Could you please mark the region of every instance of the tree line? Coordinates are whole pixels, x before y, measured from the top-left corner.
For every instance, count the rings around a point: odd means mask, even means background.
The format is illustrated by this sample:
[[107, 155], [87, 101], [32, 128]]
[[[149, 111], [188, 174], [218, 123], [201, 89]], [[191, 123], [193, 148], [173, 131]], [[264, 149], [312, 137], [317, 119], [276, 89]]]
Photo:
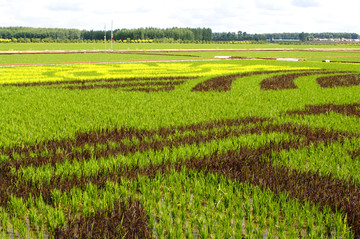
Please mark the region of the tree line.
[[301, 41], [311, 41], [317, 38], [324, 39], [340, 39], [344, 38], [349, 39], [359, 39], [360, 37], [357, 33], [333, 33], [329, 32], [325, 33], [303, 33], [305, 32], [297, 33], [280, 33], [258, 34], [249, 34], [245, 32], [240, 31], [236, 32], [231, 32], [213, 33], [212, 41], [266, 41], [264, 40], [270, 41], [283, 40], [294, 41], [292, 40]]
[[161, 29], [157, 28], [149, 28], [127, 29], [119, 29], [114, 32], [114, 39], [116, 40], [139, 39], [143, 40], [144, 39], [156, 39], [167, 38], [176, 40], [199, 41], [211, 41], [212, 37], [212, 30], [209, 28], [178, 28], [174, 27], [174, 28]]
[[71, 40], [76, 39], [81, 39], [83, 35], [84, 31], [83, 31], [76, 29], [72, 29], [50, 28], [42, 28], [20, 27], [0, 27], [0, 38], [5, 39], [10, 39], [15, 38], [17, 39], [22, 38], [26, 39], [25, 38], [29, 39], [36, 38], [42, 39], [46, 38], [59, 39], [63, 40], [67, 39]]
[[280, 33], [266, 34], [266, 38], [269, 40], [285, 39], [295, 40], [299, 40], [303, 41], [308, 40], [314, 40], [315, 38], [326, 39], [335, 39], [335, 38], [339, 39], [343, 38], [350, 39], [359, 39], [360, 36], [356, 33], [334, 33], [330, 32], [320, 33], [307, 33], [301, 32], [303, 33]]
[[[359, 35], [355, 33], [286, 33], [255, 34], [251, 34], [242, 31], [234, 32], [214, 32], [209, 28], [180, 28], [176, 27], [163, 29], [150, 27], [148, 28], [126, 29], [116, 29], [113, 33], [114, 40], [129, 40], [162, 39], [171, 39], [175, 41], [244, 41], [270, 41], [282, 39], [283, 40], [296, 40], [300, 41], [313, 40], [316, 38], [328, 39], [335, 38], [359, 39]], [[50, 40], [104, 40], [104, 30], [84, 30], [74, 29], [52, 28], [11, 27], [0, 27], [0, 39], [24, 39], [33, 41]], [[111, 33], [109, 29], [106, 33], [107, 40], [111, 38]]]
[[[0, 27], [0, 38], [5, 39], [38, 39], [75, 40], [103, 40], [105, 35], [103, 30], [83, 30], [73, 29], [51, 28], [42, 28], [20, 27]], [[175, 27], [166, 29], [154, 28], [122, 29], [115, 29], [113, 33], [114, 40], [133, 40], [158, 39], [165, 38], [177, 40], [200, 41], [210, 41], [212, 38], [212, 30], [209, 28], [179, 28]], [[111, 38], [111, 32], [109, 29], [106, 33], [107, 40]]]

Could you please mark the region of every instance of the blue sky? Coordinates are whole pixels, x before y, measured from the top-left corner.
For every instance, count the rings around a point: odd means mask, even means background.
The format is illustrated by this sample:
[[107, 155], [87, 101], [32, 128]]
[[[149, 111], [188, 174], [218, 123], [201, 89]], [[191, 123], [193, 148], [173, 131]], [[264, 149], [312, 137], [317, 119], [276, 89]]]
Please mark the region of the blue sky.
[[114, 20], [114, 28], [156, 27], [160, 28], [175, 27], [210, 27], [214, 32], [243, 31], [250, 33], [298, 32], [355, 32], [360, 34], [359, 13], [360, 1], [350, 0], [276, 0], [272, 1], [266, 0], [249, 0], [245, 1], [223, 0], [183, 0], [179, 1], [163, 0], [113, 0], [103, 1], [81, 0], [0, 0], [0, 26], [20, 26], [74, 28], [92, 30], [98, 30], [103, 29], [105, 24], [110, 28], [111, 20]]

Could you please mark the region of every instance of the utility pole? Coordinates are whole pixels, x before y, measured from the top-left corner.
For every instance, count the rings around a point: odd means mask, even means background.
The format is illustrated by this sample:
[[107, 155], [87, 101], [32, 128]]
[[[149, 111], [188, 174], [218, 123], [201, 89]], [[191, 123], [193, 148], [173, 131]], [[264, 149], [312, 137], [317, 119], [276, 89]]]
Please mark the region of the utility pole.
[[105, 23], [104, 30], [105, 34], [104, 36], [105, 48], [105, 52], [106, 50], [106, 25]]
[[111, 52], [113, 49], [113, 21], [112, 19], [111, 26]]

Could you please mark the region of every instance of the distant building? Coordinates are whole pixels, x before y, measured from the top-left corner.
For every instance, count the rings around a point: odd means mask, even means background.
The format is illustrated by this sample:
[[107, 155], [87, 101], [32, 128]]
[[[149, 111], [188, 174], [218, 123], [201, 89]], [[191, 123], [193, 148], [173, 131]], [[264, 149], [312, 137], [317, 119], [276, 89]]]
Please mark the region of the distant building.
[[356, 39], [340, 38], [314, 38], [314, 41], [323, 41], [338, 42], [360, 42], [360, 39]]

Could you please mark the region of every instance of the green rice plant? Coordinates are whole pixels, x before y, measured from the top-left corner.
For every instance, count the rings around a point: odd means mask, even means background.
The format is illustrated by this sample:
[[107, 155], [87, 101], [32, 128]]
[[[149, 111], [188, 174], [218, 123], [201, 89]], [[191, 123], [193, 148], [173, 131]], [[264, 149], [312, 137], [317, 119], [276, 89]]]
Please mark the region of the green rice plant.
[[28, 214], [29, 222], [31, 226], [37, 228], [35, 227], [40, 226], [41, 229], [42, 227], [42, 225], [38, 225], [37, 221], [37, 217], [39, 216], [37, 211], [36, 209], [32, 207], [31, 209], [30, 207]]
[[307, 171], [315, 171], [319, 170], [325, 174], [331, 173], [339, 178], [343, 178], [358, 183], [360, 182], [357, 168], [360, 166], [359, 161], [353, 160], [349, 154], [353, 150], [359, 142], [358, 138], [353, 140], [345, 140], [345, 142], [337, 142], [324, 146], [326, 145], [321, 144], [317, 146], [313, 145], [297, 150], [282, 151], [279, 155], [275, 155], [273, 161], [274, 165], [285, 165], [290, 167]]
[[24, 203], [23, 198], [19, 198], [12, 196], [9, 202], [9, 210], [11, 214], [15, 216], [20, 218], [24, 218], [26, 214], [27, 210], [26, 204]]
[[[211, 225], [215, 222], [215, 230], [225, 230], [221, 233], [226, 233], [230, 235], [233, 233], [232, 226], [234, 224], [236, 228], [241, 228], [233, 232], [238, 233], [243, 233], [243, 227], [247, 236], [250, 232], [257, 235], [263, 233], [264, 229], [266, 230], [269, 236], [274, 234], [286, 236], [290, 234], [294, 235], [296, 231], [300, 234], [300, 231], [303, 231], [303, 226], [312, 227], [316, 228], [315, 221], [309, 221], [303, 220], [296, 215], [294, 217], [298, 218], [297, 229], [288, 223], [283, 217], [286, 217], [287, 213], [293, 210], [293, 206], [298, 207], [296, 210], [300, 210], [299, 206], [302, 204], [292, 203], [292, 201], [285, 196], [281, 196], [287, 200], [282, 202], [287, 204], [291, 203], [292, 206], [284, 208], [287, 210], [284, 216], [282, 214], [280, 205], [273, 201], [269, 203], [268, 199], [263, 202], [270, 206], [271, 210], [269, 213], [262, 211], [262, 220], [260, 215], [255, 215], [252, 208], [254, 204], [250, 205], [249, 196], [255, 192], [260, 195], [252, 196], [252, 200], [258, 197], [264, 193], [256, 189], [252, 189], [248, 186], [244, 186], [243, 197], [247, 199], [244, 203], [244, 212], [241, 208], [240, 211], [235, 210], [236, 214], [230, 213], [235, 211], [231, 207], [227, 206], [230, 210], [229, 213], [225, 213], [226, 211], [224, 196], [221, 192], [225, 188], [225, 192], [229, 190], [227, 185], [220, 183], [221, 187], [217, 186], [216, 194], [217, 200], [213, 203], [204, 204], [208, 207], [212, 204], [215, 208], [211, 211], [200, 209], [204, 206], [196, 202], [203, 201], [198, 198], [204, 191], [200, 188], [199, 184], [193, 184], [197, 189], [193, 191], [192, 196], [187, 199], [189, 201], [186, 205], [191, 208], [189, 212], [195, 215], [187, 220], [186, 214], [178, 214], [177, 209], [182, 208], [176, 206], [178, 202], [176, 201], [174, 206], [169, 206], [173, 203], [171, 199], [167, 199], [166, 197], [158, 199], [159, 206], [156, 214], [168, 223], [171, 219], [165, 215], [170, 215], [174, 213], [183, 220], [188, 221], [189, 229], [187, 235], [190, 236], [190, 232], [193, 232], [194, 228], [198, 228], [199, 232], [201, 235], [211, 232], [209, 235], [214, 233]], [[311, 218], [309, 214], [316, 215], [317, 213], [315, 209], [311, 206], [311, 211], [307, 205], [301, 212], [307, 215], [306, 217]], [[216, 219], [212, 222], [205, 217], [200, 216], [207, 212], [212, 214], [211, 218], [215, 218]], [[166, 223], [162, 223], [162, 231], [176, 230], [173, 225], [172, 229], [165, 230]], [[146, 194], [145, 208], [150, 199], [149, 194]], [[208, 180], [210, 179], [210, 176], [205, 178], [205, 185], [209, 188]], [[183, 176], [177, 176], [177, 181], [182, 180]], [[171, 184], [175, 187], [172, 177], [170, 177]], [[306, 230], [307, 235], [311, 235], [312, 231]], [[205, 225], [205, 228], [198, 227], [199, 224]], [[199, 175], [200, 181], [205, 177]], [[245, 215], [245, 220], [243, 220], [241, 215]], [[209, 202], [213, 201], [209, 195]], [[159, 194], [154, 191], [154, 196]], [[172, 213], [166, 208], [171, 208]], [[236, 193], [237, 197], [242, 194]], [[181, 211], [188, 211], [185, 209], [181, 209]], [[159, 178], [154, 180], [157, 181], [161, 179]], [[217, 214], [218, 211], [223, 213]], [[270, 193], [267, 191], [265, 195]], [[233, 217], [235, 221], [232, 223]], [[143, 183], [138, 184], [143, 186]], [[151, 188], [154, 190], [154, 187], [148, 187]], [[155, 228], [157, 227], [155, 223]]]
[[27, 227], [24, 221], [16, 216], [14, 216], [11, 218], [11, 222], [13, 229], [13, 234], [21, 238], [25, 238], [27, 233]]
[[1, 207], [0, 210], [0, 231], [5, 234], [7, 234], [10, 223], [10, 219], [8, 214], [5, 209]]
[[51, 233], [58, 227], [62, 227], [65, 226], [65, 216], [62, 210], [48, 208], [48, 209], [45, 213], [46, 216], [45, 225], [48, 231]]

